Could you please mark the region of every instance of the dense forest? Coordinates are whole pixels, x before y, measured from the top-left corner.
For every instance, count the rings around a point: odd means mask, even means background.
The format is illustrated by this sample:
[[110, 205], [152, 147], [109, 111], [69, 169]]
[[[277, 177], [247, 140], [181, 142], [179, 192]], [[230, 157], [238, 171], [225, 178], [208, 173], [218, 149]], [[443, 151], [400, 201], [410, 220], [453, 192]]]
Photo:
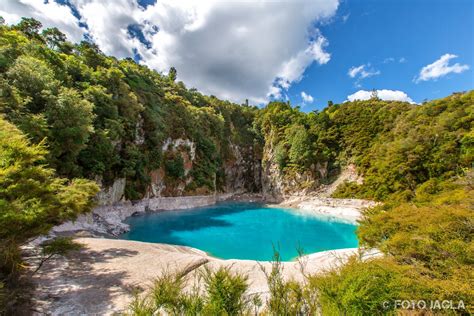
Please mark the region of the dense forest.
[[[474, 159], [474, 90], [418, 105], [394, 101], [381, 101], [375, 93], [371, 100], [329, 104], [324, 110], [305, 113], [286, 102], [271, 102], [262, 108], [245, 104], [240, 105], [202, 94], [178, 81], [173, 67], [166, 76], [128, 59], [120, 60], [103, 54], [95, 44], [86, 41], [76, 44], [70, 43], [57, 28], [41, 30], [41, 22], [24, 18], [18, 25], [0, 25], [0, 279], [2, 287], [13, 288], [24, 271], [21, 261], [20, 246], [64, 221], [91, 210], [98, 189], [111, 185], [118, 178], [126, 179], [123, 199], [134, 200], [154, 196], [192, 195], [231, 191], [237, 187], [246, 192], [260, 192], [273, 182], [283, 182], [283, 193], [299, 190], [317, 190], [320, 185], [331, 183], [348, 164], [353, 164], [364, 180], [361, 184], [348, 182], [338, 188], [333, 197], [374, 199], [385, 203], [366, 211], [358, 231], [361, 246], [379, 248], [386, 256], [362, 263], [357, 257], [338, 270], [310, 278], [306, 290], [290, 285], [285, 289], [289, 304], [296, 304], [295, 295], [317, 289], [321, 309], [328, 314], [383, 314], [382, 302], [389, 299], [447, 299], [473, 302], [474, 226], [474, 181], [472, 171]], [[0, 300], [11, 300], [12, 290], [0, 292]], [[157, 176], [163, 185], [158, 192], [154, 186]]]

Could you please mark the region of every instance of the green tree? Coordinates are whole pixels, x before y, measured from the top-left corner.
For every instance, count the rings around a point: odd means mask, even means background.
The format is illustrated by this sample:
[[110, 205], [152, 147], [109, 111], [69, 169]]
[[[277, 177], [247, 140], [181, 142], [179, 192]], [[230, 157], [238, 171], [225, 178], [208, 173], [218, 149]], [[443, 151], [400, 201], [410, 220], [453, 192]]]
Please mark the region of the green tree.
[[0, 118], [0, 282], [4, 282], [9, 287], [15, 287], [20, 269], [21, 258], [19, 246], [40, 235], [48, 233], [53, 226], [58, 225], [65, 221], [74, 219], [80, 214], [90, 211], [93, 205], [93, 198], [98, 191], [97, 185], [90, 181], [82, 179], [75, 179], [70, 181], [55, 176], [55, 171], [46, 165], [47, 150], [42, 143], [37, 145], [31, 144], [25, 136], [13, 125]]
[[12, 86], [16, 88], [19, 94], [23, 99], [25, 110], [32, 113], [37, 113], [43, 111], [47, 102], [48, 95], [57, 93], [57, 88], [59, 84], [55, 78], [54, 72], [46, 62], [37, 58], [25, 55], [22, 55], [16, 59], [15, 63], [11, 67], [6, 74]]
[[42, 26], [41, 22], [33, 18], [30, 18], [22, 17], [21, 21], [14, 27], [19, 30], [29, 37], [32, 38], [38, 38], [38, 33]]
[[94, 118], [93, 111], [93, 104], [81, 98], [80, 94], [73, 89], [67, 88], [61, 88], [58, 96], [51, 99], [46, 110], [46, 115], [48, 123], [50, 127], [51, 135], [49, 142], [51, 145], [51, 152], [54, 158], [54, 164], [60, 174], [67, 175], [74, 175], [78, 173], [76, 161], [79, 152], [84, 149], [91, 133], [93, 132], [92, 122]]
[[177, 71], [175, 67], [171, 67], [169, 70], [168, 76], [169, 80], [174, 82], [175, 80], [176, 82], [177, 75]]
[[52, 28], [48, 28], [44, 30], [43, 29], [42, 35], [46, 42], [49, 47], [53, 49], [57, 49], [61, 47], [66, 41], [66, 35], [60, 31], [59, 30], [58, 28], [54, 27]]

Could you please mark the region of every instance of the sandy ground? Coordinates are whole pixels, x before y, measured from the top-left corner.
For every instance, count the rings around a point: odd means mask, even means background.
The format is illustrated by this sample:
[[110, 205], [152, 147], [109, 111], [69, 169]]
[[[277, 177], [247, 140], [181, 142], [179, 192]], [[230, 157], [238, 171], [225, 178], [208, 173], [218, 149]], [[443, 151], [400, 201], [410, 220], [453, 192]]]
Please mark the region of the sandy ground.
[[[125, 311], [132, 297], [131, 293], [136, 289], [145, 289], [151, 285], [151, 281], [165, 271], [180, 271], [188, 269], [190, 282], [194, 282], [194, 275], [205, 265], [213, 269], [223, 266], [229, 266], [233, 270], [249, 275], [250, 284], [249, 293], [260, 293], [265, 294], [268, 289], [263, 268], [270, 272], [271, 263], [246, 260], [223, 260], [212, 257], [199, 250], [187, 247], [102, 238], [78, 238], [77, 241], [85, 245], [84, 249], [73, 254], [67, 258], [57, 258], [47, 262], [41, 270], [35, 275], [34, 280], [37, 286], [33, 301], [33, 313], [38, 314], [63, 315], [107, 315]], [[344, 249], [317, 253], [303, 257], [301, 261], [307, 273], [314, 273], [335, 267], [343, 262], [348, 256], [357, 253], [357, 249]], [[285, 278], [292, 278], [302, 281], [301, 264], [297, 262], [283, 262], [283, 271]]]

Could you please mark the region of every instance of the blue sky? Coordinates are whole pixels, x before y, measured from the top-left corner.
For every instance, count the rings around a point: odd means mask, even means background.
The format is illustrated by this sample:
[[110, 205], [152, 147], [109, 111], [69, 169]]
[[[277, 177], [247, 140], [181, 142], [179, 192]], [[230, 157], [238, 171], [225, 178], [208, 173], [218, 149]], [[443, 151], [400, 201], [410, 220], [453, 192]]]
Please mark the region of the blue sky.
[[[333, 22], [319, 27], [329, 42], [328, 50], [331, 54], [331, 61], [324, 65], [313, 64], [305, 71], [304, 78], [289, 89], [290, 100], [297, 103], [301, 102], [300, 92], [304, 91], [313, 96], [314, 102], [305, 106], [304, 110], [320, 109], [326, 105], [327, 101], [342, 102], [351, 94], [360, 89], [388, 89], [405, 91], [415, 102], [443, 97], [454, 92], [474, 89], [474, 74], [472, 68], [474, 64], [474, 1], [466, 0], [438, 1], [418, 0], [411, 1], [405, 0], [354, 1], [346, 0], [341, 3]], [[450, 62], [470, 65], [470, 69], [458, 74], [449, 74], [436, 80], [423, 81], [416, 83], [412, 80], [425, 65], [432, 63], [446, 53], [454, 54], [460, 56]], [[356, 87], [356, 81], [347, 75], [350, 67], [371, 63], [374, 69], [379, 70], [380, 74], [361, 80], [360, 87]], [[404, 62], [400, 63], [400, 58], [404, 58]]]
[[0, 14], [9, 23], [17, 23], [23, 15], [39, 19], [45, 27], [58, 27], [74, 42], [87, 39], [95, 42], [104, 53], [120, 58], [133, 57], [141, 63], [164, 74], [173, 66], [178, 70], [178, 80], [182, 80], [188, 87], [195, 87], [206, 94], [210, 94], [239, 103], [249, 99], [252, 104], [262, 105], [273, 99], [289, 100], [306, 111], [324, 108], [329, 100], [338, 103], [348, 100], [369, 98], [371, 89], [378, 89], [379, 97], [419, 103], [426, 99], [440, 98], [457, 91], [474, 89], [474, 0], [291, 0], [233, 1], [211, 0], [190, 1], [182, 0], [116, 0], [112, 1], [92, 0], [10, 0], [0, 2]]

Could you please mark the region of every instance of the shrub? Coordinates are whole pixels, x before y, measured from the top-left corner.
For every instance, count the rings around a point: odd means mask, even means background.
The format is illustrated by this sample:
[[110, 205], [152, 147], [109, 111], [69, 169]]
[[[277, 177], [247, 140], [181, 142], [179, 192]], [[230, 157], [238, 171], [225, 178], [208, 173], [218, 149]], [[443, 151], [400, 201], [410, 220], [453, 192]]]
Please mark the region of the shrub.
[[184, 161], [181, 155], [178, 153], [173, 157], [165, 158], [164, 166], [165, 166], [166, 175], [174, 179], [179, 179], [183, 178], [185, 173], [184, 166]]

